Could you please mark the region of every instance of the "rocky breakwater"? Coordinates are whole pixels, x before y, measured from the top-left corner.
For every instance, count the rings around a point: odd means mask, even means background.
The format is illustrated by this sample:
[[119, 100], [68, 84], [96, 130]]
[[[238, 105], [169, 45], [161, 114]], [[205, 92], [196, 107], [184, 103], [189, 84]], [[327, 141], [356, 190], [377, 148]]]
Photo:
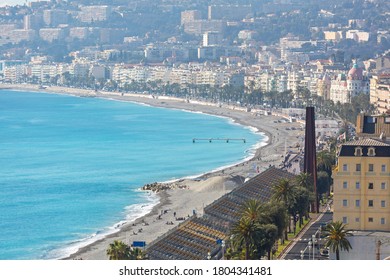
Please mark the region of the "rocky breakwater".
[[188, 187], [188, 186], [179, 182], [165, 183], [161, 183], [155, 182], [153, 183], [147, 184], [142, 187], [141, 189], [145, 191], [151, 191], [157, 193], [161, 191], [176, 189], [187, 189]]

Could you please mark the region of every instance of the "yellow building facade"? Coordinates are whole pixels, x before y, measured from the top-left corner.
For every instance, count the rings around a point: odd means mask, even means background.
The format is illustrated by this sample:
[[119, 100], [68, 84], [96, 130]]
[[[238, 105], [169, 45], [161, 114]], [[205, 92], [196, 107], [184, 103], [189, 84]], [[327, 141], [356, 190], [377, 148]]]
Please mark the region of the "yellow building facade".
[[390, 231], [390, 145], [384, 142], [372, 139], [361, 139], [343, 144], [340, 149], [338, 157], [338, 163], [336, 168], [333, 172], [334, 186], [334, 221], [341, 221], [346, 224], [349, 229], [368, 231]]

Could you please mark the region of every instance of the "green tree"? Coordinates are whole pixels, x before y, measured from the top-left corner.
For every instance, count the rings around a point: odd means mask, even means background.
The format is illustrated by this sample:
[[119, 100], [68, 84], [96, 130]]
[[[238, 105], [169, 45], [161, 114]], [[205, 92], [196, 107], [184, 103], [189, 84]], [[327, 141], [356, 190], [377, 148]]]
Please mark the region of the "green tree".
[[[311, 174], [303, 172], [295, 177], [294, 182], [297, 186], [296, 191], [296, 202], [294, 207], [296, 211], [299, 216], [299, 223], [301, 227], [303, 220], [303, 216], [307, 216], [310, 208], [310, 204], [314, 201], [315, 196], [314, 191], [314, 187], [313, 178]], [[297, 220], [294, 218], [294, 229], [296, 228], [296, 224]]]
[[313, 179], [312, 175], [306, 172], [302, 172], [295, 177], [294, 182], [297, 186], [302, 187], [308, 190], [309, 191], [313, 191]]
[[289, 90], [281, 92], [278, 94], [280, 105], [280, 106], [284, 108], [288, 108], [289, 107], [291, 102], [293, 99], [293, 95], [292, 90]]
[[276, 203], [272, 202], [265, 205], [266, 212], [262, 215], [263, 220], [264, 219], [265, 223], [270, 223], [276, 225], [278, 230], [278, 238], [282, 239], [284, 234], [285, 228], [287, 227], [288, 221], [288, 217], [286, 208], [284, 204], [282, 203]]
[[264, 96], [270, 106], [273, 107], [275, 106], [278, 93], [275, 91], [268, 91], [270, 92], [265, 92]]
[[257, 259], [261, 259], [261, 257], [267, 253], [267, 257], [270, 261], [272, 253], [272, 249], [274, 245], [278, 238], [278, 229], [276, 225], [272, 224], [260, 224], [257, 229], [257, 231], [255, 243], [256, 247]]
[[[271, 199], [274, 201], [278, 202], [282, 202], [286, 206], [287, 210], [290, 214], [294, 211], [293, 208], [296, 200], [295, 195], [295, 185], [291, 183], [288, 179], [281, 179], [278, 183], [273, 186], [273, 191]], [[287, 228], [286, 226], [285, 233], [285, 240], [288, 240], [288, 233]], [[291, 231], [291, 226], [289, 221], [288, 226], [290, 233]]]
[[283, 235], [284, 228], [286, 227], [285, 208], [280, 204], [265, 204], [257, 200], [248, 200], [242, 208], [240, 220], [234, 225], [231, 231], [233, 244], [229, 251], [229, 258], [237, 257], [240, 258], [240, 256], [246, 259], [259, 259], [267, 253], [270, 259], [273, 246], [279, 237]]
[[[303, 187], [296, 187], [295, 192], [295, 202], [294, 209], [296, 214], [298, 214], [299, 218], [299, 225], [302, 226], [303, 222], [303, 217], [308, 215], [310, 205], [314, 200], [314, 193], [311, 191]], [[294, 218], [294, 233], [295, 235], [296, 224], [297, 220], [295, 216]]]
[[106, 252], [109, 257], [110, 260], [126, 260], [130, 259], [131, 248], [128, 245], [121, 241], [115, 240], [114, 242], [109, 245], [109, 247]]
[[242, 212], [241, 216], [248, 219], [253, 222], [255, 222], [260, 220], [264, 210], [264, 204], [259, 201], [259, 200], [252, 199], [248, 201], [243, 205]]
[[109, 247], [106, 252], [109, 257], [110, 260], [140, 260], [144, 259], [145, 256], [143, 251], [139, 248], [135, 248], [131, 247], [123, 242], [123, 241], [114, 240], [114, 242], [109, 245]]
[[324, 171], [331, 175], [332, 167], [335, 163], [335, 158], [334, 154], [329, 152], [325, 150], [324, 150], [317, 153], [317, 170], [320, 171]]
[[139, 248], [137, 248], [131, 247], [131, 249], [129, 259], [132, 260], [143, 260], [145, 257], [144, 251]]
[[319, 171], [317, 174], [317, 187], [318, 193], [321, 197], [322, 194], [329, 194], [330, 192], [330, 187], [331, 183], [329, 175], [324, 171]]
[[240, 250], [243, 246], [245, 250], [245, 258], [246, 260], [250, 259], [251, 253], [251, 247], [253, 250], [253, 247], [255, 243], [256, 236], [258, 229], [258, 224], [245, 217], [242, 217], [233, 227], [231, 233], [235, 242], [236, 246], [238, 246], [239, 247], [235, 250]]
[[340, 261], [340, 250], [350, 251], [348, 250], [352, 249], [352, 247], [348, 239], [347, 238], [353, 235], [350, 230], [345, 228], [346, 225], [339, 221], [335, 221], [330, 223], [326, 226], [324, 230], [325, 240], [325, 246], [330, 248], [332, 251], [336, 253], [336, 259]]

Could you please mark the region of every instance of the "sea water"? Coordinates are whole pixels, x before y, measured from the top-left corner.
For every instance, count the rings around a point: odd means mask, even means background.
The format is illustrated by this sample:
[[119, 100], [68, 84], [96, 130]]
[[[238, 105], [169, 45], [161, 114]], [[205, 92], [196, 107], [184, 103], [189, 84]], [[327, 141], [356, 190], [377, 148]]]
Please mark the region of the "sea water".
[[[264, 140], [263, 134], [255, 133], [252, 129], [235, 124], [229, 119], [178, 110], [159, 108], [132, 103], [95, 98], [83, 98], [65, 95], [2, 90], [0, 94], [0, 259], [52, 259], [64, 257], [76, 251], [80, 247], [116, 230], [125, 220], [132, 220], [149, 212], [158, 202], [157, 196], [139, 190], [146, 183], [167, 181], [204, 173], [225, 166], [237, 163], [251, 156], [254, 146]], [[247, 142], [237, 141], [193, 142], [193, 138], [245, 138]]]

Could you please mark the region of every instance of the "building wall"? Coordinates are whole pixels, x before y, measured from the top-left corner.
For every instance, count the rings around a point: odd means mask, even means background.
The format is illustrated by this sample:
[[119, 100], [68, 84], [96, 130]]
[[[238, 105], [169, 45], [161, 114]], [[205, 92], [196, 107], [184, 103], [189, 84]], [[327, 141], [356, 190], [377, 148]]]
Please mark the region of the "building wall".
[[89, 23], [99, 21], [107, 21], [111, 12], [111, 7], [107, 6], [83, 6], [85, 7], [81, 7], [81, 11], [79, 15], [79, 18], [81, 22], [85, 22]]
[[324, 31], [325, 40], [329, 41], [333, 41], [337, 42], [341, 40], [342, 38], [343, 40], [343, 35], [341, 31]]
[[192, 34], [199, 35], [203, 34], [207, 32], [218, 32], [223, 33], [226, 24], [224, 21], [218, 20], [194, 20], [196, 21], [186, 22], [184, 25], [184, 31], [187, 33]]
[[[356, 230], [369, 230], [390, 231], [390, 157], [368, 157], [355, 156], [351, 157], [338, 157], [338, 168], [333, 172], [334, 184], [334, 215], [333, 219], [336, 221], [341, 221], [348, 224], [348, 228]], [[369, 164], [373, 164], [373, 171], [369, 171]], [[360, 171], [357, 171], [357, 164], [360, 164]], [[372, 183], [372, 189], [368, 186]], [[372, 207], [368, 204], [372, 202]]]
[[59, 25], [60, 24], [64, 24], [68, 23], [68, 15], [66, 11], [64, 10], [44, 10], [43, 13], [43, 22], [44, 22], [46, 26], [50, 26], [55, 27]]
[[370, 85], [369, 87], [369, 81], [365, 76], [363, 80], [354, 80], [347, 78], [343, 74], [339, 74], [337, 78], [331, 81], [330, 92], [330, 99], [334, 102], [347, 103], [351, 101], [351, 98], [359, 94], [369, 94]]
[[376, 108], [378, 113], [386, 113], [389, 109], [390, 111], [390, 74], [382, 74], [378, 75], [373, 75], [373, 76], [370, 80], [370, 103], [374, 105]]
[[222, 38], [223, 40], [222, 34], [218, 32], [207, 32], [203, 34], [203, 45], [204, 47], [211, 46], [220, 45], [222, 42]]
[[197, 10], [187, 10], [182, 12], [181, 13], [181, 25], [184, 25], [186, 23], [197, 20], [201, 20], [201, 12]]
[[369, 32], [365, 32], [357, 30], [348, 30], [346, 33], [346, 39], [351, 39], [360, 42], [366, 42], [368, 41], [370, 37], [370, 33]]
[[43, 18], [42, 14], [33, 14], [29, 15], [25, 15], [24, 17], [23, 24], [25, 30], [32, 29], [38, 30], [38, 29], [42, 27], [43, 23]]
[[52, 42], [55, 40], [60, 40], [64, 38], [65, 38], [65, 30], [60, 28], [43, 28], [39, 30], [39, 35], [41, 39], [45, 41]]
[[377, 58], [376, 63], [376, 70], [379, 71], [383, 69], [390, 68], [390, 56], [384, 56]]
[[37, 31], [33, 30], [16, 29], [12, 31], [11, 36], [11, 42], [16, 44], [22, 41], [31, 41], [35, 39], [36, 37], [36, 32]]

